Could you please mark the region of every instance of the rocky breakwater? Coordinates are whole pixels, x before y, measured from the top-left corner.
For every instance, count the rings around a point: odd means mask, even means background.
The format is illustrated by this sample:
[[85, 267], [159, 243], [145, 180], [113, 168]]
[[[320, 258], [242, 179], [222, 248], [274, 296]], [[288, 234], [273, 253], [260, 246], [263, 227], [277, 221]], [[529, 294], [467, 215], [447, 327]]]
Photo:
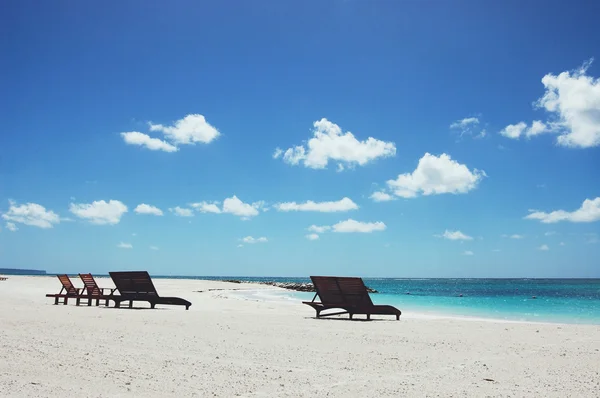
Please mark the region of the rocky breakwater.
[[[314, 284], [310, 283], [284, 282], [266, 281], [252, 281], [230, 280], [223, 280], [223, 282], [236, 283], [256, 283], [271, 286], [297, 291], [304, 292], [315, 292]], [[378, 291], [374, 289], [367, 287], [367, 291], [370, 293], [378, 293]]]

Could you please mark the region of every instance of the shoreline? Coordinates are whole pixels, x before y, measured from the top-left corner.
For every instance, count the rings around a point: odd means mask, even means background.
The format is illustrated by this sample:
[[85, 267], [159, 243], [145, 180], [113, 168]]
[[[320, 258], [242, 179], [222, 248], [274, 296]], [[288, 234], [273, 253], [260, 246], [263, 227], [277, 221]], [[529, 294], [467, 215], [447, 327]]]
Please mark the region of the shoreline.
[[[517, 324], [546, 325], [553, 325], [566, 326], [570, 325], [593, 326], [600, 326], [600, 319], [587, 322], [575, 321], [571, 322], [567, 320], [561, 321], [546, 320], [548, 319], [534, 320], [512, 319], [474, 315], [457, 314], [450, 311], [445, 312], [442, 307], [432, 307], [433, 311], [425, 311], [417, 306], [397, 304], [402, 312], [401, 319], [450, 320], [472, 322], [483, 322]], [[277, 295], [271, 297], [279, 299], [274, 301], [289, 304], [297, 300], [301, 308], [308, 307], [299, 303], [305, 298], [293, 297], [294, 294], [308, 293], [314, 295], [315, 291], [297, 290], [291, 289], [275, 284], [256, 281], [234, 281], [226, 279], [201, 279], [201, 277], [153, 276], [153, 279], [173, 282], [182, 281], [195, 281], [205, 283], [221, 283], [230, 287], [214, 289], [222, 292], [231, 291], [234, 296], [239, 296], [239, 291], [262, 291], [266, 292], [277, 291], [283, 296], [287, 295], [287, 300]], [[45, 275], [12, 275], [13, 278], [57, 278], [52, 274]], [[108, 275], [97, 274], [97, 278], [104, 279], [112, 286], [112, 282]], [[76, 287], [83, 287], [78, 277], [72, 279]], [[383, 294], [378, 292], [377, 295], [397, 296], [392, 294]], [[383, 279], [396, 279], [394, 278], [379, 278]], [[398, 298], [405, 295], [397, 295]], [[57, 286], [60, 286], [57, 279]], [[288, 282], [281, 282], [282, 285]], [[466, 280], [471, 278], [461, 278]]]

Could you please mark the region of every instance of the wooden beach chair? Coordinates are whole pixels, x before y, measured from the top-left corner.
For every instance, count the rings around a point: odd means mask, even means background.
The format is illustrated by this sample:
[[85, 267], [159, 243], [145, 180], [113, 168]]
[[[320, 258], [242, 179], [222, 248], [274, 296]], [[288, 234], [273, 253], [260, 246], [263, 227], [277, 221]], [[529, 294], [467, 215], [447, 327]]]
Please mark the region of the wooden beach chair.
[[[89, 300], [87, 302], [88, 306], [91, 306], [92, 300], [96, 299], [96, 306], [99, 306], [101, 300], [105, 300], [105, 305], [108, 306], [109, 305], [109, 301], [117, 288], [100, 288], [97, 284], [92, 274], [81, 274], [80, 272], [79, 276], [84, 284], [84, 288], [81, 294], [81, 298]], [[111, 293], [105, 293], [109, 291]]]
[[8, 277], [2, 276], [0, 274], [0, 281], [5, 281], [9, 278]]
[[57, 275], [57, 276], [61, 283], [62, 287], [58, 294], [46, 294], [46, 297], [50, 297], [55, 299], [54, 305], [59, 304], [59, 299], [63, 298], [63, 304], [67, 305], [69, 298], [76, 298], [76, 305], [80, 305], [81, 293], [81, 289], [74, 286], [67, 274]]
[[[344, 314], [348, 313], [351, 320], [355, 314], [365, 314], [370, 321], [371, 315], [395, 315], [398, 321], [402, 312], [398, 309], [389, 305], [374, 305], [370, 297], [367, 289], [362, 279], [357, 277], [341, 277], [319, 276], [310, 276], [316, 291], [312, 301], [303, 301], [303, 304], [309, 305], [316, 310], [317, 318], [328, 316]], [[344, 311], [324, 314], [320, 312], [330, 309], [340, 309]], [[321, 302], [314, 301], [318, 295]]]
[[129, 301], [129, 308], [132, 308], [134, 301], [144, 301], [150, 303], [152, 309], [156, 304], [173, 305], [184, 305], [187, 311], [192, 303], [179, 297], [163, 297], [159, 296], [154, 286], [149, 274], [145, 271], [128, 271], [124, 272], [108, 272], [120, 294], [118, 295], [109, 296], [111, 300], [115, 301], [115, 307], [119, 308], [122, 301]]

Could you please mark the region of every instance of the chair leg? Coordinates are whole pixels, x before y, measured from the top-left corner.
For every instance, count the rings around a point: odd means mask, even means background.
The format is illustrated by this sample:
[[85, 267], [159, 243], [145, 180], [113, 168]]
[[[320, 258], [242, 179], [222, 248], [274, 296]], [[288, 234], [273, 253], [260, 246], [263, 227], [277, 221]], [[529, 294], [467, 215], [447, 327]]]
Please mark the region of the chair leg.
[[67, 305], [68, 299], [66, 296], [64, 299], [63, 305]]
[[57, 297], [55, 297], [55, 301], [54, 305], [58, 305], [59, 303], [59, 298]]
[[355, 314], [349, 313], [349, 319], [353, 320], [351, 319], [353, 319], [353, 315]]
[[133, 306], [133, 300], [130, 300], [129, 303], [129, 308], [131, 309]]
[[367, 320], [371, 320], [371, 314], [367, 314]]

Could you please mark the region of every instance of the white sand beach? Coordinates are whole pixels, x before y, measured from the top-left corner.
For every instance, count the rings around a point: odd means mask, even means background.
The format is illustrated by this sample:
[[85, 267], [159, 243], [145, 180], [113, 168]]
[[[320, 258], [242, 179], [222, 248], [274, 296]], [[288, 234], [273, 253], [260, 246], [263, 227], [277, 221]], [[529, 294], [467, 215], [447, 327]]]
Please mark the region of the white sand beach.
[[[206, 281], [156, 279], [155, 284], [161, 295], [182, 297], [194, 303], [188, 312], [180, 306], [159, 306], [155, 309], [138, 310], [68, 305], [56, 305], [44, 294], [58, 292], [61, 286], [56, 278], [12, 276], [0, 283], [0, 397], [310, 397], [382, 397], [600, 397], [600, 326], [468, 321], [457, 319], [425, 319], [405, 311], [399, 322], [390, 316], [374, 316], [374, 322], [314, 319], [314, 310], [298, 302], [279, 300], [256, 301], [229, 289], [270, 289], [264, 286]], [[113, 287], [109, 278], [97, 278], [100, 287]]]

